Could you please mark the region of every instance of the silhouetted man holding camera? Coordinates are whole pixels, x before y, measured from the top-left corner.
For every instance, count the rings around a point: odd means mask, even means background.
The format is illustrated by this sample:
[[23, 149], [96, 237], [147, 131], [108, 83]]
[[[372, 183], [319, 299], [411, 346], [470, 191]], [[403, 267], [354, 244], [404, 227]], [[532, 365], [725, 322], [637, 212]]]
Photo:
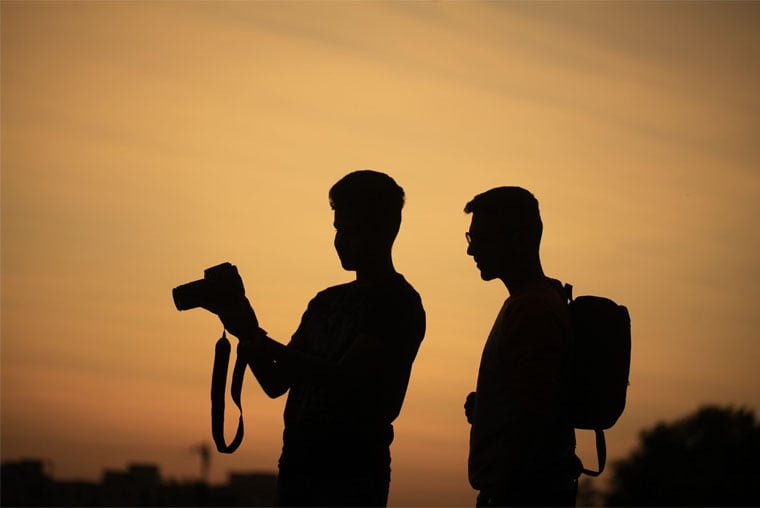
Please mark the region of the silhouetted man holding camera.
[[465, 213], [472, 213], [471, 225], [466, 235], [468, 243], [467, 253], [474, 258], [483, 280], [501, 279], [509, 294], [496, 319], [483, 350], [478, 376], [476, 391], [467, 397], [465, 412], [471, 425], [469, 464], [470, 485], [480, 491], [477, 506], [575, 506], [579, 462], [574, 454], [575, 440], [571, 421], [569, 392], [572, 355], [572, 335], [568, 308], [560, 282], [544, 276], [539, 255], [542, 225], [537, 201], [531, 193], [519, 187], [499, 187], [478, 195], [465, 206]]
[[270, 338], [260, 329], [254, 311], [245, 297], [238, 277], [239, 296], [205, 308], [219, 315], [227, 330], [239, 338], [238, 354], [247, 360], [255, 376], [268, 396], [275, 398], [289, 391], [284, 414], [283, 448], [279, 462], [278, 501], [281, 506], [386, 506], [390, 477], [390, 445], [393, 439], [393, 422], [399, 414], [405, 395], [413, 362], [425, 332], [425, 315], [419, 294], [394, 268], [391, 252], [400, 225], [405, 193], [390, 176], [365, 169], [348, 174], [331, 188], [329, 196], [334, 213], [335, 247], [344, 270], [356, 272], [356, 281], [324, 289], [309, 303], [299, 327], [286, 346]]

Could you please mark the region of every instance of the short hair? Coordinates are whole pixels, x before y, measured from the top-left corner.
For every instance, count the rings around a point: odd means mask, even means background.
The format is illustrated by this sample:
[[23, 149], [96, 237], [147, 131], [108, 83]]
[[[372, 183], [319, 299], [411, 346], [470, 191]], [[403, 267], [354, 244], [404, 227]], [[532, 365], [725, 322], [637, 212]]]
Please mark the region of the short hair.
[[387, 174], [371, 170], [358, 170], [348, 174], [333, 185], [329, 192], [330, 207], [334, 210], [348, 212], [361, 223], [373, 228], [379, 229], [383, 233], [389, 235], [390, 240], [394, 240], [400, 228], [401, 218], [401, 211], [405, 202], [405, 194], [402, 188]]
[[491, 189], [476, 196], [465, 205], [464, 212], [487, 216], [496, 221], [497, 227], [502, 228], [506, 232], [518, 230], [527, 233], [527, 238], [537, 246], [540, 244], [543, 226], [540, 214], [538, 201], [533, 194], [524, 188], [511, 186], [504, 186]]

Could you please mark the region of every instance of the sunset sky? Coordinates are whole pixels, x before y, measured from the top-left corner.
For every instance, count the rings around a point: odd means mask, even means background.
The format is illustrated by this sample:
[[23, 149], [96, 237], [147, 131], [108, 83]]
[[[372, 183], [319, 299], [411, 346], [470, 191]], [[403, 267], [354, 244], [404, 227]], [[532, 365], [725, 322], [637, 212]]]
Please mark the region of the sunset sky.
[[[122, 469], [132, 462], [156, 462], [166, 478], [187, 479], [199, 476], [199, 460], [189, 449], [210, 440], [209, 386], [214, 343], [222, 326], [206, 311], [176, 312], [171, 299], [171, 287], [200, 277], [206, 267], [228, 260], [238, 266], [263, 327], [282, 342], [290, 339], [309, 300], [322, 288], [351, 280], [334, 251], [328, 188], [347, 172], [367, 168], [388, 172], [406, 190], [407, 202], [394, 254], [396, 266], [421, 294], [428, 316], [427, 334], [417, 358], [404, 408], [396, 423], [390, 505], [474, 505], [466, 473], [468, 429], [461, 405], [474, 386], [483, 342], [507, 293], [499, 282], [484, 283], [466, 252], [464, 205], [473, 195], [500, 184], [525, 186], [539, 198], [545, 227], [541, 253], [546, 274], [574, 284], [576, 294], [606, 295], [629, 307], [634, 326], [629, 403], [619, 423], [607, 433], [610, 460], [629, 454], [642, 428], [681, 416], [708, 402], [760, 409], [760, 226], [760, 2], [655, 2], [1, 2], [1, 252], [0, 449], [3, 461], [34, 457], [51, 460], [56, 478], [99, 479], [103, 468]], [[281, 444], [283, 399], [268, 400], [249, 374], [243, 389], [247, 437], [235, 455], [213, 455], [212, 481], [223, 482], [230, 471], [275, 470]], [[593, 441], [580, 435], [579, 454], [594, 465]]]

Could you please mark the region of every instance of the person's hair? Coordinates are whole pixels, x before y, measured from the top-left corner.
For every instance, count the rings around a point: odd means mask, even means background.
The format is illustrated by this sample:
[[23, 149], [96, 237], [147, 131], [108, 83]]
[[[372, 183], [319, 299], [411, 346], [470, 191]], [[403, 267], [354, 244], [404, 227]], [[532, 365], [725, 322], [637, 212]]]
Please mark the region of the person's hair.
[[359, 223], [375, 230], [387, 236], [390, 241], [394, 240], [400, 228], [401, 218], [401, 213], [405, 200], [404, 190], [387, 174], [370, 170], [359, 170], [348, 174], [333, 185], [329, 192], [330, 205], [333, 210], [349, 212]]
[[474, 197], [464, 208], [465, 213], [470, 213], [487, 216], [503, 231], [507, 233], [517, 231], [525, 233], [525, 238], [537, 248], [540, 243], [543, 226], [541, 220], [538, 201], [532, 193], [521, 187], [506, 186], [491, 189]]

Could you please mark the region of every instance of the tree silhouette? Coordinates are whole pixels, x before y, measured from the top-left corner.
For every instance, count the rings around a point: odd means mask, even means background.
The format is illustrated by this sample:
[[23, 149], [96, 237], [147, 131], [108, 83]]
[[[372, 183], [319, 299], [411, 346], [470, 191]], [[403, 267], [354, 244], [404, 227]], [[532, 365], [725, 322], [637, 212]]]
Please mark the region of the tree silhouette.
[[659, 423], [652, 428], [641, 431], [639, 447], [628, 457], [613, 464], [613, 476], [605, 501], [608, 506], [760, 506], [760, 427], [752, 410], [704, 406], [689, 416], [671, 423]]

